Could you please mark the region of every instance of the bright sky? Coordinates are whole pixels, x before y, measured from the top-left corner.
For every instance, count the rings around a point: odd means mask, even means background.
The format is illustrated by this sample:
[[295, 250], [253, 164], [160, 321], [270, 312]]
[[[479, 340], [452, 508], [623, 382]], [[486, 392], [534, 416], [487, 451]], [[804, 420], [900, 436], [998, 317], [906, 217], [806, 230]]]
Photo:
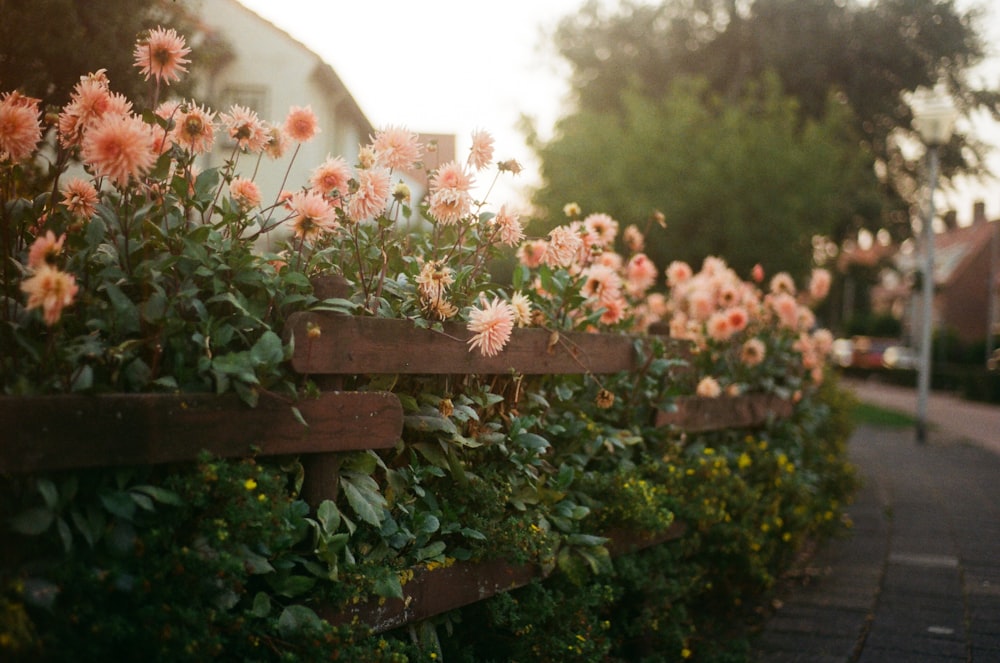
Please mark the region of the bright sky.
[[[318, 53], [339, 75], [374, 126], [401, 125], [418, 132], [457, 134], [459, 157], [464, 157], [471, 132], [482, 128], [495, 135], [497, 160], [515, 158], [527, 167], [523, 174], [500, 183], [489, 200], [497, 205], [518, 200], [520, 190], [537, 182], [537, 167], [517, 125], [522, 114], [533, 118], [542, 137], [549, 137], [552, 125], [564, 112], [569, 69], [557, 59], [545, 34], [553, 32], [560, 18], [579, 9], [586, 0], [505, 0], [501, 3], [458, 0], [240, 0], [244, 4]], [[960, 223], [969, 220], [973, 200], [984, 199], [990, 218], [1000, 217], [1000, 181], [994, 181], [988, 189], [974, 184], [945, 203], [957, 210]], [[990, 18], [985, 30], [993, 43], [1000, 44], [1000, 12], [990, 0], [959, 0], [959, 6], [985, 5]], [[1000, 86], [1000, 47], [979, 73], [987, 85]], [[1000, 130], [990, 122], [977, 128], [995, 144], [1000, 145]], [[991, 162], [1000, 175], [1000, 148], [996, 149]], [[607, 6], [617, 6], [615, 0], [601, 0]]]

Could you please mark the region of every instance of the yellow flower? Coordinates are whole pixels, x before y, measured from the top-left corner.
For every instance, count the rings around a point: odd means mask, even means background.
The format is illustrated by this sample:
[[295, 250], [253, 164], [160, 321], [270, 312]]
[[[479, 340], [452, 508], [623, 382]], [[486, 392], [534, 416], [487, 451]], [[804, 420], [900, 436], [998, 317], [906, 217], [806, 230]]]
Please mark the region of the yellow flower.
[[752, 465], [752, 461], [749, 455], [744, 452], [740, 456], [738, 460], [738, 466], [741, 470], [746, 468]]
[[245, 490], [252, 491], [256, 489], [258, 484], [254, 479], [250, 478], [245, 481], [244, 484]]
[[693, 652], [689, 649], [685, 647], [681, 650], [681, 655], [683, 659], [688, 659], [692, 657]]

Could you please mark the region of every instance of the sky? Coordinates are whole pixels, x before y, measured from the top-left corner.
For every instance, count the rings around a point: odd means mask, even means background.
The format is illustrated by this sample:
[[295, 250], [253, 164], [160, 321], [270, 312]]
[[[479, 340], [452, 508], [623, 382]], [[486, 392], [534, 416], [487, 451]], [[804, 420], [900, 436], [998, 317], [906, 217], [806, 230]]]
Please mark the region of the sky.
[[[374, 127], [403, 126], [415, 132], [456, 134], [459, 157], [464, 158], [472, 131], [485, 129], [495, 137], [495, 160], [517, 159], [527, 168], [515, 179], [506, 173], [490, 194], [490, 203], [518, 203], [527, 211], [526, 190], [538, 183], [537, 165], [519, 127], [521, 115], [531, 118], [542, 138], [550, 137], [553, 124], [567, 109], [569, 67], [557, 58], [546, 34], [552, 34], [561, 18], [578, 10], [586, 0], [505, 0], [501, 2], [455, 0], [240, 0], [243, 4], [281, 28], [322, 57], [336, 71]], [[1000, 178], [986, 183], [968, 183], [954, 194], [943, 193], [939, 208], [956, 208], [960, 224], [970, 221], [973, 200], [984, 200], [989, 218], [1000, 217]], [[1000, 10], [992, 0], [958, 0], [958, 7], [985, 6], [988, 17], [983, 30], [991, 42], [998, 44], [988, 61], [975, 73], [988, 85], [1000, 88]], [[996, 146], [989, 163], [1000, 175], [1000, 125], [980, 120], [973, 129]], [[617, 6], [616, 0], [600, 0], [605, 7]], [[484, 193], [489, 181], [482, 181], [480, 192]]]

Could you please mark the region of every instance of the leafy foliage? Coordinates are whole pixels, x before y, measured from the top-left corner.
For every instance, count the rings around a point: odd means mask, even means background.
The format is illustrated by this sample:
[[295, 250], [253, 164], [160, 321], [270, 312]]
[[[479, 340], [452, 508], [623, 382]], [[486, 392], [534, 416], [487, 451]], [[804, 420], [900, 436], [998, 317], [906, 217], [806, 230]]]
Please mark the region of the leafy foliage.
[[[571, 200], [588, 209], [602, 209], [619, 218], [642, 219], [659, 210], [666, 221], [666, 233], [650, 223], [647, 252], [656, 264], [667, 265], [673, 258], [696, 264], [708, 255], [722, 255], [740, 274], [748, 274], [755, 263], [763, 262], [773, 269], [804, 276], [813, 263], [811, 240], [814, 235], [834, 235], [854, 217], [852, 202], [863, 196], [876, 197], [874, 176], [866, 175], [866, 157], [848, 139], [850, 110], [831, 100], [822, 119], [802, 121], [797, 102], [783, 95], [777, 80], [768, 77], [760, 87], [733, 103], [708, 91], [704, 81], [676, 80], [661, 97], [649, 98], [632, 88], [622, 91], [621, 113], [584, 109], [559, 121], [555, 138], [538, 148], [544, 181], [534, 200], [546, 209], [555, 211]], [[593, 182], [593, 186], [578, 187], [581, 180]]]
[[[588, 3], [580, 13], [564, 18], [553, 37], [556, 50], [572, 67], [571, 83], [581, 112], [604, 112], [625, 117], [629, 89], [650, 100], [662, 99], [678, 80], [694, 76], [707, 80], [712, 90], [730, 103], [737, 103], [771, 71], [778, 76], [783, 90], [798, 102], [803, 118], [820, 119], [829, 114], [831, 93], [850, 109], [853, 134], [862, 138], [862, 156], [882, 173], [884, 189], [883, 205], [864, 195], [852, 203], [857, 219], [845, 219], [835, 239], [847, 237], [862, 224], [874, 230], [884, 226], [900, 237], [911, 233], [905, 206], [913, 201], [915, 164], [903, 158], [899, 135], [910, 133], [910, 109], [900, 102], [901, 95], [922, 86], [930, 87], [943, 75], [964, 114], [982, 110], [997, 114], [999, 98], [995, 92], [977, 87], [970, 69], [984, 58], [987, 48], [979, 29], [979, 9], [961, 10], [955, 1], [915, 0], [882, 0], [870, 3], [815, 0], [756, 0], [750, 4], [721, 0], [684, 0], [649, 4], [625, 1], [613, 12], [604, 12], [598, 2]], [[944, 151], [945, 175], [981, 170], [984, 147], [968, 135], [958, 134]], [[857, 147], [858, 141], [849, 136], [846, 147]]]

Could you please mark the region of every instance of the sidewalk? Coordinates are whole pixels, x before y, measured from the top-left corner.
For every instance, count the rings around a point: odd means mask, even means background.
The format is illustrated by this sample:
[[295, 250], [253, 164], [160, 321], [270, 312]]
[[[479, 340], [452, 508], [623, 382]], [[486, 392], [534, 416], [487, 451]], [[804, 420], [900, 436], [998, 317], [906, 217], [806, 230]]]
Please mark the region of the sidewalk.
[[[859, 663], [1000, 662], [1000, 407], [971, 404], [934, 394], [927, 409], [931, 428], [928, 443], [917, 446], [913, 429], [859, 428], [851, 440], [850, 455], [864, 483], [849, 511], [854, 525], [851, 537], [828, 543], [811, 563], [816, 573], [812, 583], [794, 590], [757, 639], [757, 662]], [[915, 411], [916, 395], [912, 390], [849, 384], [862, 400], [904, 411]]]

